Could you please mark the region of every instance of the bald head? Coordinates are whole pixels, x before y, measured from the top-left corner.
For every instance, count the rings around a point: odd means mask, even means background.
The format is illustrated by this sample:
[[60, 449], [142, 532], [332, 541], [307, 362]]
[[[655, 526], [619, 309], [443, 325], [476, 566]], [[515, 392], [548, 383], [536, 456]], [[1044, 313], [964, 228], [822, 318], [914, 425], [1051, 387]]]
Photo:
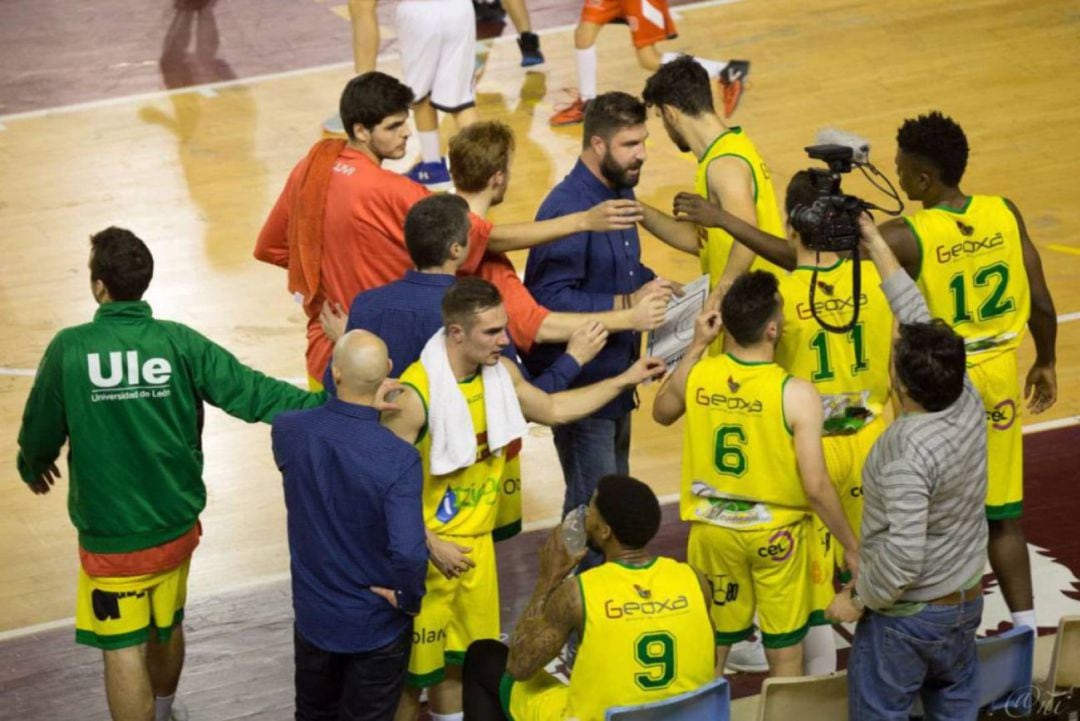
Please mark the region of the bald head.
[[390, 371], [390, 363], [386, 346], [378, 336], [365, 330], [353, 330], [343, 335], [335, 344], [332, 363], [332, 374], [342, 400], [358, 402], [373, 395]]

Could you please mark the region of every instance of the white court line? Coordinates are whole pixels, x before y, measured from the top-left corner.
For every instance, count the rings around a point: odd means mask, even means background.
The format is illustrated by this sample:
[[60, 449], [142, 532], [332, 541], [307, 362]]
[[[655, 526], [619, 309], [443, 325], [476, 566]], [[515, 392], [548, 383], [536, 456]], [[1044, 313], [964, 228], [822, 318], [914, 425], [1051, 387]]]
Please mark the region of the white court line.
[[[29, 626], [0, 632], [0, 643], [12, 639], [74, 626], [74, 617], [45, 622]], [[268, 575], [242, 583], [215, 588], [214, 597], [259, 587], [288, 580], [291, 576], [287, 571]], [[1033, 424], [1023, 428], [1024, 435], [1080, 424], [1080, 415]], [[525, 523], [522, 528], [523, 533], [550, 529], [561, 523], [561, 516], [553, 516], [547, 518]], [[675, 493], [657, 497], [662, 506], [677, 503], [681, 494]], [[306, 378], [301, 380], [306, 384]]]
[[[0, 115], [0, 131], [5, 130], [5, 124], [11, 121], [38, 118], [56, 114], [121, 105], [125, 103], [155, 101], [179, 94], [195, 92], [213, 98], [217, 90], [240, 85], [254, 85], [273, 80], [307, 75], [327, 71], [353, 68], [351, 60], [303, 68], [177, 88], [101, 99], [4, 115]], [[740, 2], [743, 0], [704, 0], [678, 6], [679, 11], [693, 10]], [[537, 35], [548, 35], [574, 29], [576, 22], [535, 31]], [[477, 42], [476, 44], [517, 42], [515, 35], [503, 35], [496, 38]], [[379, 54], [378, 60], [384, 62], [399, 58], [396, 52]]]

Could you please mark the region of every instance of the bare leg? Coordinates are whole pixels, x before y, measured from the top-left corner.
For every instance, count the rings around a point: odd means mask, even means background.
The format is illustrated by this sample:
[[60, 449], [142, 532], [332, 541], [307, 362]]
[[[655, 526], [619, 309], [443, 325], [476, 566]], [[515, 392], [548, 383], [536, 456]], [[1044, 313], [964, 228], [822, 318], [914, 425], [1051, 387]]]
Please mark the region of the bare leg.
[[479, 117], [475, 107], [475, 106], [461, 110], [453, 115], [458, 131], [478, 121]]
[[530, 18], [526, 7], [525, 0], [502, 0], [502, 5], [510, 17], [511, 21], [518, 33], [531, 32], [531, 27]]
[[414, 118], [418, 132], [423, 132], [438, 131], [438, 119], [437, 112], [430, 102], [430, 98], [426, 97], [413, 105]]
[[147, 668], [147, 644], [135, 646], [103, 652], [106, 693], [110, 711], [113, 721], [154, 721], [154, 698], [150, 675]]
[[654, 44], [639, 48], [636, 48], [636, 54], [638, 62], [641, 67], [651, 72], [655, 72], [660, 68], [661, 62], [661, 54]]
[[354, 67], [357, 74], [363, 73], [375, 70], [380, 43], [380, 39], [376, 8], [376, 0], [349, 0], [349, 11], [351, 20], [353, 44]]
[[418, 718], [420, 706], [420, 689], [406, 686], [403, 692], [397, 709], [394, 717], [394, 721], [414, 721]]
[[802, 643], [780, 649], [774, 649], [764, 648], [770, 669], [769, 673], [770, 677], [789, 677], [802, 675], [803, 669], [803, 650]]
[[463, 707], [462, 700], [462, 666], [448, 665], [445, 668], [445, 679], [429, 689], [429, 701], [432, 712], [439, 714], [453, 714], [462, 712]]
[[715, 672], [717, 677], [723, 677], [726, 663], [726, 659], [730, 651], [730, 645], [716, 645], [716, 663]]
[[1033, 609], [1033, 593], [1029, 554], [1019, 519], [989, 520], [989, 535], [988, 554], [991, 567], [1001, 587], [1004, 598], [1011, 612], [1015, 613]]
[[578, 50], [586, 50], [594, 45], [602, 26], [598, 24], [584, 21], [580, 21], [575, 30], [575, 48]]
[[185, 644], [182, 624], [178, 624], [173, 630], [168, 641], [160, 642], [154, 638], [148, 643], [146, 651], [146, 662], [153, 692], [156, 697], [164, 697], [173, 695], [176, 691], [183, 666], [185, 653]]

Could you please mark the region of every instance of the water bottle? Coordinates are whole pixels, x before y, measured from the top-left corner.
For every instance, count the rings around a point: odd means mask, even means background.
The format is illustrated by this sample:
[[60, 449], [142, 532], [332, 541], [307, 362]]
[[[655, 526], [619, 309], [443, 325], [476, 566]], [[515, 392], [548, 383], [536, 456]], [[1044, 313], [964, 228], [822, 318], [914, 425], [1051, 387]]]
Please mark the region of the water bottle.
[[582, 505], [568, 512], [561, 526], [561, 534], [564, 545], [569, 555], [573, 556], [579, 554], [586, 546], [585, 518], [588, 509], [587, 505]]

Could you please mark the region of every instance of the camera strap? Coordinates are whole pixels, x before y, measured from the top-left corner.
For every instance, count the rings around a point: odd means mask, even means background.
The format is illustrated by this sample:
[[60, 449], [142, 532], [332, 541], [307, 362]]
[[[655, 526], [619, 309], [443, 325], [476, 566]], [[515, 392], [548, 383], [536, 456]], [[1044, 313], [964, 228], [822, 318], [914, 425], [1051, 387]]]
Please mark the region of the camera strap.
[[851, 260], [853, 264], [852, 291], [853, 295], [852, 299], [853, 311], [851, 319], [845, 324], [840, 326], [832, 325], [821, 318], [818, 313], [815, 300], [820, 261], [820, 249], [815, 256], [815, 266], [811, 277], [809, 297], [809, 302], [812, 316], [819, 326], [830, 332], [840, 334], [848, 332], [857, 324], [860, 312], [861, 280], [860, 248], [856, 245], [852, 250]]

